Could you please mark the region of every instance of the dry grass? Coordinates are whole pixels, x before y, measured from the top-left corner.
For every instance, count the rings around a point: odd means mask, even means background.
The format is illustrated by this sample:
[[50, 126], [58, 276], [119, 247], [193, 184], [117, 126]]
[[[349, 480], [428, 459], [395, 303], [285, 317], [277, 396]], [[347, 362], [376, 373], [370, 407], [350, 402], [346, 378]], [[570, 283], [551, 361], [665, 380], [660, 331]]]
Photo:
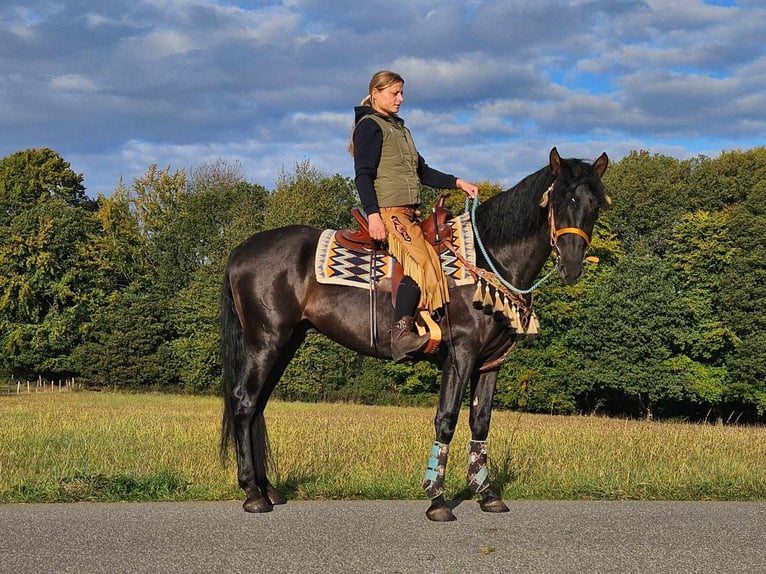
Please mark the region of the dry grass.
[[[208, 397], [67, 392], [0, 397], [0, 502], [80, 500], [207, 500], [241, 498], [233, 461], [226, 469], [219, 466], [218, 451], [221, 400]], [[492, 476], [507, 498], [568, 499], [766, 500], [766, 435], [761, 428], [648, 422], [591, 417], [562, 417], [495, 412], [490, 440]], [[420, 485], [434, 431], [432, 409], [272, 402], [266, 412], [274, 460], [272, 480], [292, 498], [424, 498]], [[467, 412], [463, 414], [454, 440], [447, 480], [448, 496], [463, 496], [467, 446]]]

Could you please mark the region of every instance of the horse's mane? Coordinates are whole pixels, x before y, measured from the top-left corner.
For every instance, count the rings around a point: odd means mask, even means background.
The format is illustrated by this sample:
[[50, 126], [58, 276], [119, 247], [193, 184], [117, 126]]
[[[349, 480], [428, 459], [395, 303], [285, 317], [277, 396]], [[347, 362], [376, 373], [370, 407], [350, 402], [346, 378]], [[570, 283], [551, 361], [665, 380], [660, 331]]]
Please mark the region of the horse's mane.
[[496, 244], [505, 243], [514, 239], [527, 236], [541, 225], [545, 217], [545, 212], [540, 208], [539, 203], [542, 194], [553, 180], [551, 169], [547, 166], [527, 176], [514, 186], [494, 196], [478, 206], [476, 220], [479, 232], [484, 241], [490, 244]]
[[[542, 196], [554, 180], [550, 166], [545, 166], [536, 172], [527, 176], [514, 186], [496, 195], [478, 206], [476, 219], [479, 232], [483, 240], [492, 245], [497, 245], [532, 235], [545, 224], [547, 213], [539, 204]], [[579, 159], [561, 159], [561, 167], [552, 196], [555, 210], [566, 200], [566, 191], [575, 189], [581, 183], [588, 183], [602, 204], [606, 202], [604, 189], [591, 164]]]

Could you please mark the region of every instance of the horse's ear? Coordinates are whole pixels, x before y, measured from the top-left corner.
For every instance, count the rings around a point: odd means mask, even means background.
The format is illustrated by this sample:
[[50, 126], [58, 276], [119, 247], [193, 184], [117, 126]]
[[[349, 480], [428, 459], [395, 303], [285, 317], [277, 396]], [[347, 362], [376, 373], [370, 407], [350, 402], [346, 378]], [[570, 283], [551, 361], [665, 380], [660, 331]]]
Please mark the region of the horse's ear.
[[560, 170], [560, 165], [561, 159], [556, 147], [553, 147], [549, 155], [549, 165], [555, 178], [558, 175]]
[[603, 176], [608, 166], [609, 161], [606, 153], [605, 152], [593, 163], [593, 167], [600, 179]]

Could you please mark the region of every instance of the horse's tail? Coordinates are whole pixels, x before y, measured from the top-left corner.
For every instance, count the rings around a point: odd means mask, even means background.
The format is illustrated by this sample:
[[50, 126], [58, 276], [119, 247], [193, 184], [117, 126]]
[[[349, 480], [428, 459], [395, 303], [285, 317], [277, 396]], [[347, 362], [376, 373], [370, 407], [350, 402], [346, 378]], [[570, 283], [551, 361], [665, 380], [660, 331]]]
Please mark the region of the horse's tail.
[[227, 269], [221, 291], [220, 308], [220, 336], [222, 371], [222, 387], [224, 397], [220, 444], [220, 455], [222, 463], [225, 464], [229, 443], [233, 436], [233, 423], [234, 415], [231, 394], [240, 378], [244, 364], [244, 348], [242, 327], [234, 306], [228, 269]]
[[[229, 444], [232, 438], [236, 439], [234, 431], [235, 401], [234, 397], [242, 394], [237, 387], [245, 384], [246, 352], [242, 326], [234, 305], [229, 274], [227, 270], [221, 290], [220, 317], [221, 358], [223, 366], [222, 381], [224, 400], [221, 429], [220, 446], [220, 456], [222, 464], [226, 464]], [[255, 417], [250, 427], [253, 469], [259, 482], [265, 482], [269, 455], [269, 442], [263, 412], [265, 403], [256, 409]]]

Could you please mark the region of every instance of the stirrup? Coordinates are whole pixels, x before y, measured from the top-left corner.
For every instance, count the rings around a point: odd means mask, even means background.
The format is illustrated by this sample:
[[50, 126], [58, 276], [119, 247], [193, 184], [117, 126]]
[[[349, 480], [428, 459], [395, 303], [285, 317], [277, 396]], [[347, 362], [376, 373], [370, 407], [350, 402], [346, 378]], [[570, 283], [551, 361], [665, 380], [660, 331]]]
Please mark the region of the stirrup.
[[431, 317], [430, 313], [425, 309], [421, 309], [418, 313], [417, 321], [416, 322], [417, 332], [422, 335], [427, 334], [429, 335], [429, 340], [424, 348], [422, 352], [428, 354], [436, 352], [442, 340], [442, 332], [439, 326]]

